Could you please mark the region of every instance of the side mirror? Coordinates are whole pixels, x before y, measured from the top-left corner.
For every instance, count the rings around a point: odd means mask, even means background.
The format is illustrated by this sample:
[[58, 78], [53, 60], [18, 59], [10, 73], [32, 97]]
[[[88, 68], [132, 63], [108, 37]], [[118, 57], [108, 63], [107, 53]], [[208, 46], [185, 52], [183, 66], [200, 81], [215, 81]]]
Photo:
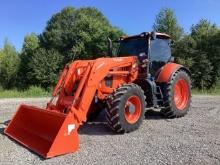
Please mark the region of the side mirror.
[[108, 56], [112, 57], [112, 41], [108, 36], [107, 40], [108, 38]]

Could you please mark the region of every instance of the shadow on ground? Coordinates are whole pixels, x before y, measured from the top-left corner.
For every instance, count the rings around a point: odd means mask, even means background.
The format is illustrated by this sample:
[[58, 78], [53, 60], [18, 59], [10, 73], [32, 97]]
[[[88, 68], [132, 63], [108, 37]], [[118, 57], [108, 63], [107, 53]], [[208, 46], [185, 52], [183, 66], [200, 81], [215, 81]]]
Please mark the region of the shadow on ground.
[[[105, 119], [105, 112], [103, 111], [98, 117], [96, 120], [92, 121], [90, 121], [81, 126], [78, 132], [79, 134], [96, 135], [115, 135], [115, 134], [109, 127]], [[163, 115], [158, 111], [150, 110], [148, 110], [145, 115], [145, 119], [148, 120], [158, 120], [162, 119], [163, 120], [165, 119]]]
[[4, 135], [4, 131], [5, 127], [9, 124], [10, 120], [7, 120], [7, 121], [0, 123], [0, 134]]
[[148, 110], [145, 114], [145, 119], [148, 120], [161, 120], [162, 118], [162, 120], [166, 119], [160, 111]]
[[83, 124], [78, 131], [79, 134], [94, 135], [113, 135], [115, 134], [109, 127], [105, 119], [105, 113], [103, 110], [95, 120], [89, 121]]
[[0, 134], [4, 135], [4, 129], [6, 128], [0, 128]]
[[[83, 124], [78, 131], [79, 134], [94, 135], [115, 135], [115, 134], [109, 127], [105, 119], [105, 111], [103, 111], [95, 120], [91, 121], [89, 121]], [[150, 110], [148, 110], [145, 115], [145, 119], [148, 120], [156, 120], [165, 119], [162, 114], [158, 111]], [[11, 120], [8, 120], [0, 124], [6, 126], [7, 126], [10, 121]], [[4, 128], [0, 128], [0, 133], [3, 134]]]

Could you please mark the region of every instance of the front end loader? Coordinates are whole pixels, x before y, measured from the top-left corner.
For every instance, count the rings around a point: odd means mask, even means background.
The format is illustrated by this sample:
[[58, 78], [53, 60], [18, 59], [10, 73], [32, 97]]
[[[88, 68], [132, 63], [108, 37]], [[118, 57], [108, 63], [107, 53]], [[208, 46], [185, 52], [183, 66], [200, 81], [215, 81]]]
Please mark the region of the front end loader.
[[49, 158], [68, 153], [77, 151], [79, 147], [79, 138], [77, 132], [80, 126], [92, 116], [102, 109], [106, 109], [106, 119], [111, 129], [119, 133], [125, 133], [133, 131], [139, 128], [144, 118], [146, 110], [152, 108], [160, 108], [162, 113], [166, 116], [171, 118], [184, 116], [190, 108], [191, 94], [191, 88], [190, 73], [188, 69], [179, 64], [173, 63], [171, 55], [170, 46], [171, 41], [169, 36], [161, 33], [149, 32], [138, 35], [127, 37], [120, 37], [119, 44], [118, 57], [108, 58], [100, 58], [93, 60], [78, 60], [66, 65], [52, 93], [52, 97], [45, 109], [27, 105], [20, 105], [17, 111], [7, 127], [4, 131], [6, 135], [45, 158]]

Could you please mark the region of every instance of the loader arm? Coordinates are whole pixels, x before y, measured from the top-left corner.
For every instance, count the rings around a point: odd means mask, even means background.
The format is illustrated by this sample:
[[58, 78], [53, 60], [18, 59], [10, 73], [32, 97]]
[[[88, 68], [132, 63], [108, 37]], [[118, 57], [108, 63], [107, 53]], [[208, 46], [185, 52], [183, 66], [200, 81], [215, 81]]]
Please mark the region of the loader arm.
[[[89, 108], [97, 90], [100, 83], [108, 74], [117, 74], [117, 70], [115, 73], [111, 73], [111, 69], [124, 66], [131, 66], [131, 70], [128, 70], [131, 72], [121, 71], [120, 74], [124, 74], [128, 76], [128, 81], [131, 82], [135, 80], [137, 76], [137, 74], [136, 61], [134, 57], [130, 58], [112, 58], [104, 59], [106, 58], [96, 60], [90, 72], [90, 74], [88, 78], [83, 86], [84, 90], [82, 92], [82, 96], [79, 103], [78, 110], [74, 109], [73, 113], [75, 110], [76, 114], [83, 114], [81, 115], [77, 115], [77, 117], [80, 123], [86, 121], [86, 116], [88, 112]], [[129, 82], [125, 82], [123, 83], [127, 83]]]
[[[74, 115], [79, 123], [80, 124], [86, 121], [86, 116], [88, 112], [89, 108], [94, 97], [97, 92], [102, 90], [103, 87], [99, 88], [101, 82], [106, 76], [115, 75], [119, 75], [121, 78], [123, 83], [131, 82], [135, 80], [137, 76], [137, 70], [136, 57], [121, 57], [119, 58], [100, 58], [96, 60], [85, 61], [76, 61], [65, 67], [64, 71], [59, 80], [58, 83], [53, 92], [53, 98], [59, 93], [58, 88], [60, 91], [56, 105], [56, 106], [52, 105], [53, 99], [49, 103], [48, 109], [56, 109], [61, 112], [64, 110], [71, 111]], [[115, 86], [109, 90], [110, 94], [114, 88], [115, 88], [122, 83], [118, 81]], [[77, 90], [72, 93], [74, 86], [77, 86]], [[120, 70], [120, 68], [125, 68], [125, 66], [129, 70]], [[126, 77], [126, 80], [123, 80], [124, 77]], [[105, 96], [109, 95], [107, 93]]]

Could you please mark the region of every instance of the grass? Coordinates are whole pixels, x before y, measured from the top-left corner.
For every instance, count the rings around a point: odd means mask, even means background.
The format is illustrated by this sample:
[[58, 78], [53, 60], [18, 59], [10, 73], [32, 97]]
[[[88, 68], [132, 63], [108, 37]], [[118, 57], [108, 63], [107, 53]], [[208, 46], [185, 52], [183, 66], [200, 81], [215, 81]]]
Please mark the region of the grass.
[[[20, 91], [16, 89], [10, 90], [5, 90], [1, 88], [0, 89], [0, 98], [34, 98], [45, 97], [49, 97], [51, 96], [51, 92], [49, 92], [39, 87], [33, 86], [28, 89], [29, 90]], [[193, 89], [192, 92], [193, 95], [219, 95], [220, 97], [220, 82], [219, 82], [216, 87], [208, 90], [205, 90]]]
[[220, 82], [219, 80], [215, 87], [207, 90], [208, 89], [203, 90], [195, 89], [192, 90], [192, 94], [197, 95], [219, 95], [220, 97]]
[[214, 88], [216, 89], [202, 90], [194, 89], [192, 90], [192, 94], [197, 95], [219, 95], [220, 97], [220, 88]]
[[17, 89], [9, 90], [4, 90], [0, 88], [0, 98], [30, 98], [45, 97], [49, 97], [51, 95], [50, 92], [47, 91], [39, 87], [33, 86], [28, 89], [23, 91], [18, 91]]
[[205, 90], [201, 91], [203, 90], [193, 89], [192, 92], [192, 94], [197, 95], [213, 95], [220, 96], [220, 89], [215, 89], [217, 90], [213, 89], [209, 90]]

